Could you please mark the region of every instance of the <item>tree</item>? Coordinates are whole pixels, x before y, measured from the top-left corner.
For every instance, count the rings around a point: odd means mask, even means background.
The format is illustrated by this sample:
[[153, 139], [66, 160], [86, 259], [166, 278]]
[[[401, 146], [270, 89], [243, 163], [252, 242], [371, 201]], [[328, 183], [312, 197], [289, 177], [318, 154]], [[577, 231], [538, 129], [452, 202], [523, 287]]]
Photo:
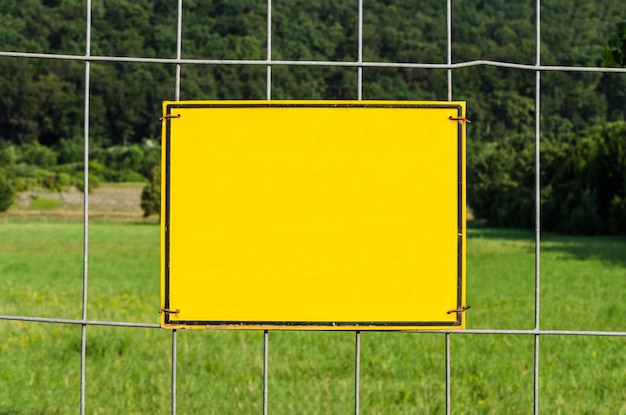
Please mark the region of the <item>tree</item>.
[[152, 170], [151, 175], [151, 179], [142, 191], [140, 205], [144, 213], [143, 217], [147, 217], [153, 214], [158, 214], [160, 220], [161, 198], [161, 175], [160, 166], [155, 166]]
[[615, 31], [613, 36], [608, 39], [602, 52], [602, 58], [606, 67], [626, 67], [626, 21], [615, 23]]

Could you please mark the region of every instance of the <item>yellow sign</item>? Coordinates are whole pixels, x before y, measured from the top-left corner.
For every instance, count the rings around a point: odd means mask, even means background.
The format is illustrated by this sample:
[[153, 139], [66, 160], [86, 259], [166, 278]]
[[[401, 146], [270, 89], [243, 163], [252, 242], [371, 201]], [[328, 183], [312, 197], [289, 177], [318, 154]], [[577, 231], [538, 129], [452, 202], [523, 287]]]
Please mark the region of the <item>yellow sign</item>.
[[465, 102], [341, 101], [180, 101], [163, 103], [162, 228], [162, 327], [175, 328], [292, 329], [318, 330], [400, 330], [464, 328], [465, 277]]

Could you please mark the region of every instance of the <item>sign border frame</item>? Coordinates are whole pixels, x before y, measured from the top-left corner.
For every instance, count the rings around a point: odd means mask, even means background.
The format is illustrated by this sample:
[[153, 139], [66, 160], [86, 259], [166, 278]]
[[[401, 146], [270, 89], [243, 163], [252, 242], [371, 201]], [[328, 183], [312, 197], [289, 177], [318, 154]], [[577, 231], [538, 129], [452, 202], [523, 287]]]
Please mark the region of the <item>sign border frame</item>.
[[[161, 184], [164, 191], [161, 197], [161, 249], [162, 253], [161, 262], [161, 299], [162, 303], [161, 316], [161, 327], [173, 329], [183, 328], [202, 329], [253, 329], [348, 330], [427, 330], [431, 327], [435, 330], [442, 330], [464, 328], [464, 320], [465, 252], [464, 212], [465, 206], [465, 176], [464, 103], [443, 101], [388, 101], [269, 101], [167, 101], [163, 103], [163, 136], [165, 142], [162, 146], [162, 163]], [[171, 211], [170, 206], [171, 174], [171, 121], [181, 116], [173, 111], [179, 108], [189, 109], [224, 108], [377, 108], [452, 109], [457, 111], [456, 117], [450, 119], [457, 122], [457, 231], [457, 292], [456, 309], [448, 311], [456, 313], [456, 319], [451, 321], [305, 321], [177, 320], [173, 317], [179, 311], [171, 309], [170, 292], [170, 228]]]

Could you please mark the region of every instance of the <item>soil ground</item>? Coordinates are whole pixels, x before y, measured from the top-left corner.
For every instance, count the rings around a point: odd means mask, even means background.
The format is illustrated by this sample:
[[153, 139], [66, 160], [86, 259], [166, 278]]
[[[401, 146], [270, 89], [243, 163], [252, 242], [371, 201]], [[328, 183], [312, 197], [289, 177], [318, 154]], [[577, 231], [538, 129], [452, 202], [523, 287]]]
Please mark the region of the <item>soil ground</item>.
[[[57, 219], [64, 220], [82, 220], [83, 212], [84, 194], [74, 187], [70, 187], [62, 192], [55, 192], [44, 189], [38, 189], [21, 192], [16, 196], [13, 206], [6, 212], [0, 214], [0, 220], [53, 220]], [[96, 219], [116, 221], [139, 221], [153, 222], [159, 220], [155, 214], [149, 218], [143, 218], [143, 212], [140, 206], [141, 193], [145, 183], [103, 183], [88, 195], [89, 219]], [[477, 222], [468, 206], [467, 211], [467, 220], [471, 223]]]
[[[9, 210], [1, 215], [8, 219], [49, 219], [78, 220], [82, 219], [84, 210], [84, 194], [74, 187], [70, 187], [62, 192], [55, 192], [44, 189], [38, 189], [17, 193], [13, 206]], [[88, 209], [90, 219], [121, 220], [155, 220], [157, 216], [147, 219], [143, 219], [143, 212], [140, 206], [141, 193], [145, 183], [104, 183], [88, 194]]]

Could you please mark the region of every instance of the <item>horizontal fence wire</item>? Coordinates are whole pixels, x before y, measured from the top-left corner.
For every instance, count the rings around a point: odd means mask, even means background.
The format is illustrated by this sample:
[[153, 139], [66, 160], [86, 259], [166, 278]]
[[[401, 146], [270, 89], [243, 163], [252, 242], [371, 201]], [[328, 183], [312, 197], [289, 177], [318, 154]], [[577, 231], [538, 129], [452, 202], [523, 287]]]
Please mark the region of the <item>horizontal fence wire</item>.
[[[547, 330], [543, 329], [539, 330], [530, 329], [526, 330], [520, 329], [465, 329], [461, 330], [442, 330], [396, 331], [401, 333], [421, 335], [422, 334], [440, 334], [463, 335], [537, 335], [560, 336], [591, 336], [614, 337], [626, 337], [626, 331], [603, 331], [581, 330]], [[162, 328], [159, 324], [135, 322], [108, 321], [53, 318], [6, 315], [0, 315], [0, 320], [29, 322], [32, 323], [44, 323], [74, 325], [128, 327], [156, 329]], [[375, 330], [371, 331], [367, 332], [376, 332]]]
[[515, 63], [487, 60], [475, 60], [453, 63], [427, 63], [352, 61], [318, 61], [296, 60], [273, 60], [269, 59], [255, 60], [188, 59], [176, 58], [128, 57], [121, 56], [75, 55], [46, 53], [12, 52], [0, 51], [0, 57], [68, 60], [98, 62], [143, 63], [191, 65], [213, 65], [224, 66], [228, 65], [289, 66], [345, 67], [362, 68], [403, 68], [426, 69], [456, 69], [479, 66], [489, 66], [505, 68], [538, 71], [577, 72], [601, 72], [626, 73], [626, 68], [577, 66], [540, 65]]
[[[174, 99], [180, 101], [181, 65], [241, 65], [266, 67], [266, 99], [271, 100], [272, 66], [340, 67], [355, 68], [357, 72], [357, 98], [362, 100], [363, 80], [363, 68], [399, 68], [448, 70], [448, 100], [452, 100], [452, 70], [483, 66], [535, 71], [536, 75], [535, 119], [536, 175], [535, 284], [535, 320], [534, 329], [527, 330], [509, 329], [484, 329], [403, 331], [408, 335], [412, 334], [425, 335], [440, 334], [445, 335], [445, 346], [446, 414], [451, 412], [450, 386], [452, 358], [450, 352], [451, 336], [477, 335], [534, 336], [534, 414], [539, 412], [538, 398], [539, 336], [573, 336], [626, 337], [626, 331], [552, 330], [540, 329], [539, 319], [540, 269], [540, 236], [541, 232], [540, 215], [540, 131], [539, 127], [540, 101], [540, 76], [542, 72], [571, 72], [626, 73], [626, 68], [615, 68], [580, 66], [540, 65], [540, 18], [541, 0], [536, 0], [536, 64], [527, 64], [486, 60], [475, 60], [452, 63], [451, 42], [451, 0], [447, 0], [447, 63], [383, 62], [363, 61], [363, 0], [358, 0], [358, 53], [355, 61], [272, 60], [272, 1], [267, 0], [267, 59], [254, 60], [238, 59], [182, 59], [182, 14], [183, 0], [178, 0], [176, 58], [116, 56], [91, 55], [91, 0], [87, 0], [86, 46], [84, 55], [6, 51], [0, 51], [0, 57], [10, 58], [78, 61], [85, 62], [84, 169], [85, 182], [88, 178], [90, 71], [90, 62], [138, 63], [176, 65]], [[89, 195], [84, 192], [84, 235], [82, 319], [71, 319], [7, 315], [0, 315], [0, 321], [14, 321], [30, 323], [77, 325], [82, 326], [81, 345], [80, 414], [85, 412], [85, 375], [87, 335], [86, 328], [90, 326], [122, 327], [144, 329], [159, 329], [161, 325], [152, 323], [87, 320], [87, 276]], [[176, 414], [177, 330], [172, 330], [171, 345], [171, 413]], [[268, 414], [269, 332], [264, 330], [263, 343], [263, 413]], [[355, 365], [354, 412], [359, 414], [361, 331], [355, 331]]]

